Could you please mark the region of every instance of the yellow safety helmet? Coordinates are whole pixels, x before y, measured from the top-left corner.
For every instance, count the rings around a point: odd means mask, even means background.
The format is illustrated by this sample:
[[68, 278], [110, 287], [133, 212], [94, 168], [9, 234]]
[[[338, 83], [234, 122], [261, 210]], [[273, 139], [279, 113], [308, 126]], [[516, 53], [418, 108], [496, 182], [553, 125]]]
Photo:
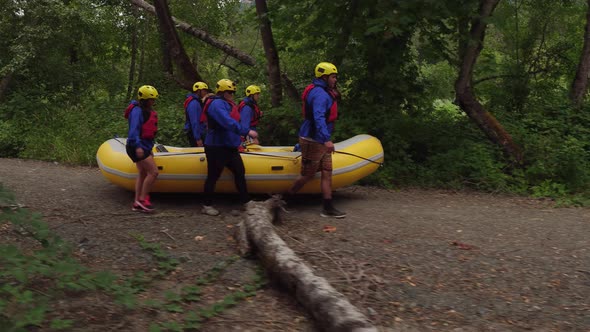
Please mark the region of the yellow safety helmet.
[[195, 82], [193, 86], [193, 92], [195, 92], [199, 90], [209, 90], [209, 88], [207, 84], [203, 82]]
[[145, 86], [141, 86], [138, 90], [138, 98], [139, 100], [146, 99], [157, 99], [159, 95], [156, 89], [152, 86], [148, 85], [143, 85]]
[[232, 81], [228, 79], [222, 79], [218, 81], [216, 87], [216, 93], [220, 92], [231, 91], [236, 91], [236, 84]]
[[247, 97], [251, 95], [253, 95], [257, 93], [261, 93], [261, 88], [255, 85], [251, 85], [247, 87], [245, 91]]
[[318, 78], [324, 75], [338, 74], [337, 68], [334, 64], [327, 62], [320, 62], [315, 68], [315, 77]]

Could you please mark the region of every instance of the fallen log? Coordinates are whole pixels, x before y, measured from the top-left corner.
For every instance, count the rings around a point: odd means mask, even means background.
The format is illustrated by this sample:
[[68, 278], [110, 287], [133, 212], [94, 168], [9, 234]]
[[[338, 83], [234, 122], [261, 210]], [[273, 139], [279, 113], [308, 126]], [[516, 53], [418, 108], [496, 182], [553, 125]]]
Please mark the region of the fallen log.
[[256, 253], [269, 273], [277, 278], [311, 314], [322, 329], [332, 332], [374, 332], [378, 331], [362, 313], [347, 300], [345, 296], [334, 289], [325, 278], [314, 275], [313, 271], [288, 246], [275, 232], [272, 223], [275, 218], [275, 213], [282, 203], [281, 199], [276, 197], [263, 202], [249, 202], [246, 206], [246, 217], [238, 226], [236, 235], [240, 253], [244, 255]]

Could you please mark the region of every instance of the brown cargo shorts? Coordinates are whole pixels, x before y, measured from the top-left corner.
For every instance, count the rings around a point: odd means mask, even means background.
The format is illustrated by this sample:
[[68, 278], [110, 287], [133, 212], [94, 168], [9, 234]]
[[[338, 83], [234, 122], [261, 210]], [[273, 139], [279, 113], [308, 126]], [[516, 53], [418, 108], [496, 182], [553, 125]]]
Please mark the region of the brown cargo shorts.
[[299, 138], [299, 142], [301, 149], [302, 162], [301, 173], [302, 176], [311, 176], [320, 171], [332, 171], [332, 155], [325, 146], [321, 143], [301, 138]]

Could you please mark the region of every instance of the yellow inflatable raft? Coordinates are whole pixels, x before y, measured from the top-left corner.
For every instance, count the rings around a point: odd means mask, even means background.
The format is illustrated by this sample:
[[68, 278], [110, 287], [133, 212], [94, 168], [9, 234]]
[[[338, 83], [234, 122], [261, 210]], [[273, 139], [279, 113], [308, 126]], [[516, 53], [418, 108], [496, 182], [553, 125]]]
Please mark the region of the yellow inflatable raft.
[[[241, 155], [245, 165], [248, 190], [252, 193], [281, 193], [287, 191], [300, 172], [301, 158], [300, 152], [292, 152], [293, 148], [286, 146], [268, 146], [250, 145]], [[202, 192], [207, 172], [207, 163], [203, 148], [187, 148], [157, 145], [154, 149], [154, 158], [159, 170], [159, 176], [152, 190], [154, 192]], [[381, 142], [371, 135], [358, 135], [347, 140], [335, 144], [336, 151], [333, 155], [333, 188], [335, 189], [349, 185], [373, 173], [385, 159]], [[138, 169], [126, 154], [125, 146], [126, 138], [114, 138], [103, 143], [99, 148], [97, 154], [98, 165], [103, 175], [111, 182], [133, 192]], [[225, 169], [216, 186], [216, 192], [236, 192], [231, 172]], [[302, 193], [320, 193], [320, 173], [301, 190]]]

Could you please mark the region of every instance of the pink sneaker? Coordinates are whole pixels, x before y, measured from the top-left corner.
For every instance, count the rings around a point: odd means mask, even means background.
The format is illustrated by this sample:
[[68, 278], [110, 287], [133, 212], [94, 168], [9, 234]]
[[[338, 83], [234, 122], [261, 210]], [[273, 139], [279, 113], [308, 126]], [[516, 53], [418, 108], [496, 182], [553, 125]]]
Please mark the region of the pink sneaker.
[[144, 200], [136, 200], [133, 205], [132, 210], [136, 211], [147, 212], [153, 212], [154, 210], [153, 206]]

